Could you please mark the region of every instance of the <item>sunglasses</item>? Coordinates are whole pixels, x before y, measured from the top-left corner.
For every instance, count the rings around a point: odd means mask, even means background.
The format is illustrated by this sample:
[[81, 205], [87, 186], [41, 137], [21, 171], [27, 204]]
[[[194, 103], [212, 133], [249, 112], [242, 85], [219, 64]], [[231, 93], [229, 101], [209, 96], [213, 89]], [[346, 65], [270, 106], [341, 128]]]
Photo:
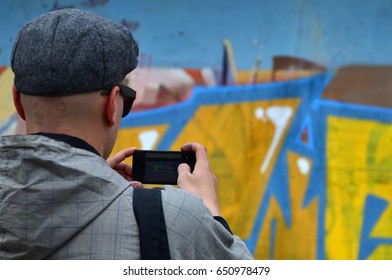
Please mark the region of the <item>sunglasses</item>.
[[[133, 104], [136, 97], [136, 91], [133, 89], [122, 84], [116, 84], [120, 89], [120, 93], [122, 94], [123, 98], [123, 109], [122, 118], [126, 117], [129, 113], [131, 109]], [[104, 95], [109, 95], [111, 91], [111, 89], [109, 90], [105, 90], [101, 93]]]

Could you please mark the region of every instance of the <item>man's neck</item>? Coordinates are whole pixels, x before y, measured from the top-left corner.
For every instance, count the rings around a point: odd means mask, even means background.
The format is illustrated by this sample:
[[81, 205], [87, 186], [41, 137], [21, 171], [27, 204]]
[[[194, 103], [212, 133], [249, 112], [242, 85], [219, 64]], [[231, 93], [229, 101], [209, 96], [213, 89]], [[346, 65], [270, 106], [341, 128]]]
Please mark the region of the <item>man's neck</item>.
[[72, 146], [72, 147], [86, 150], [96, 154], [96, 155], [101, 156], [97, 150], [92, 146], [81, 138], [65, 134], [49, 133], [44, 132], [40, 132], [38, 133], [34, 133], [31, 135], [40, 135], [45, 136], [57, 141], [61, 141], [66, 143]]

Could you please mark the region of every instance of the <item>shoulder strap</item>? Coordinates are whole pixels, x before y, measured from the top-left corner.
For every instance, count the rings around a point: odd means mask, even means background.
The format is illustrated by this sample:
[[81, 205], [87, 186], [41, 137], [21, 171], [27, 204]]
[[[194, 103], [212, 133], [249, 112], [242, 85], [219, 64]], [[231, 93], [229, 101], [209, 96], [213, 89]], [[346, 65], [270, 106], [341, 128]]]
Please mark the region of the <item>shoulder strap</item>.
[[139, 228], [140, 250], [142, 260], [161, 260], [170, 259], [170, 254], [168, 242], [165, 222], [162, 204], [161, 193], [161, 189], [157, 188], [152, 189], [134, 189], [133, 196], [133, 207], [137, 224]]

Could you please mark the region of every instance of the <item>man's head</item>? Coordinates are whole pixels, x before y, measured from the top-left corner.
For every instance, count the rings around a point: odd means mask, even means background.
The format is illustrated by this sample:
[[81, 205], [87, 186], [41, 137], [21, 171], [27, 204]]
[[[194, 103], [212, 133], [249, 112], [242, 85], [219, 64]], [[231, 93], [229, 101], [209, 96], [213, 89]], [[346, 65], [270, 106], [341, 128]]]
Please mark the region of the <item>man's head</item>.
[[[124, 101], [132, 102], [133, 98], [127, 95], [135, 94], [120, 84], [127, 74], [137, 66], [138, 46], [129, 30], [118, 24], [92, 13], [76, 9], [64, 9], [47, 13], [34, 19], [23, 26], [18, 34], [13, 47], [11, 58], [11, 65], [15, 74], [14, 85], [14, 100], [18, 113], [26, 120], [29, 133], [40, 131], [63, 133], [78, 134], [74, 129], [76, 122], [88, 123], [96, 118], [95, 126], [106, 125], [116, 136], [119, 123], [119, 119], [123, 114]], [[67, 131], [50, 131], [53, 120], [65, 126]], [[52, 113], [57, 110], [58, 114], [49, 116], [44, 110]], [[59, 125], [57, 130], [62, 129]], [[45, 120], [41, 118], [50, 118]]]

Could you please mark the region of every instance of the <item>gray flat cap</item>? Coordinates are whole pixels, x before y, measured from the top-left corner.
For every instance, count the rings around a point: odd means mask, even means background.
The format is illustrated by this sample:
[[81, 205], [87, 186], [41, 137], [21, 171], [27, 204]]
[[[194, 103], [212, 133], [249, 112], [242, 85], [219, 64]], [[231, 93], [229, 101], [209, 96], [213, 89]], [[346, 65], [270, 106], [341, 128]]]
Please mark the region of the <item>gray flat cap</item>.
[[138, 47], [130, 31], [120, 25], [102, 17], [89, 12], [76, 9], [63, 9], [44, 14], [25, 24], [17, 35], [13, 48], [11, 58], [11, 67], [15, 74], [14, 81], [17, 89], [22, 93], [32, 95], [53, 96], [68, 95], [89, 92], [109, 88], [124, 79], [126, 75], [137, 66]]

